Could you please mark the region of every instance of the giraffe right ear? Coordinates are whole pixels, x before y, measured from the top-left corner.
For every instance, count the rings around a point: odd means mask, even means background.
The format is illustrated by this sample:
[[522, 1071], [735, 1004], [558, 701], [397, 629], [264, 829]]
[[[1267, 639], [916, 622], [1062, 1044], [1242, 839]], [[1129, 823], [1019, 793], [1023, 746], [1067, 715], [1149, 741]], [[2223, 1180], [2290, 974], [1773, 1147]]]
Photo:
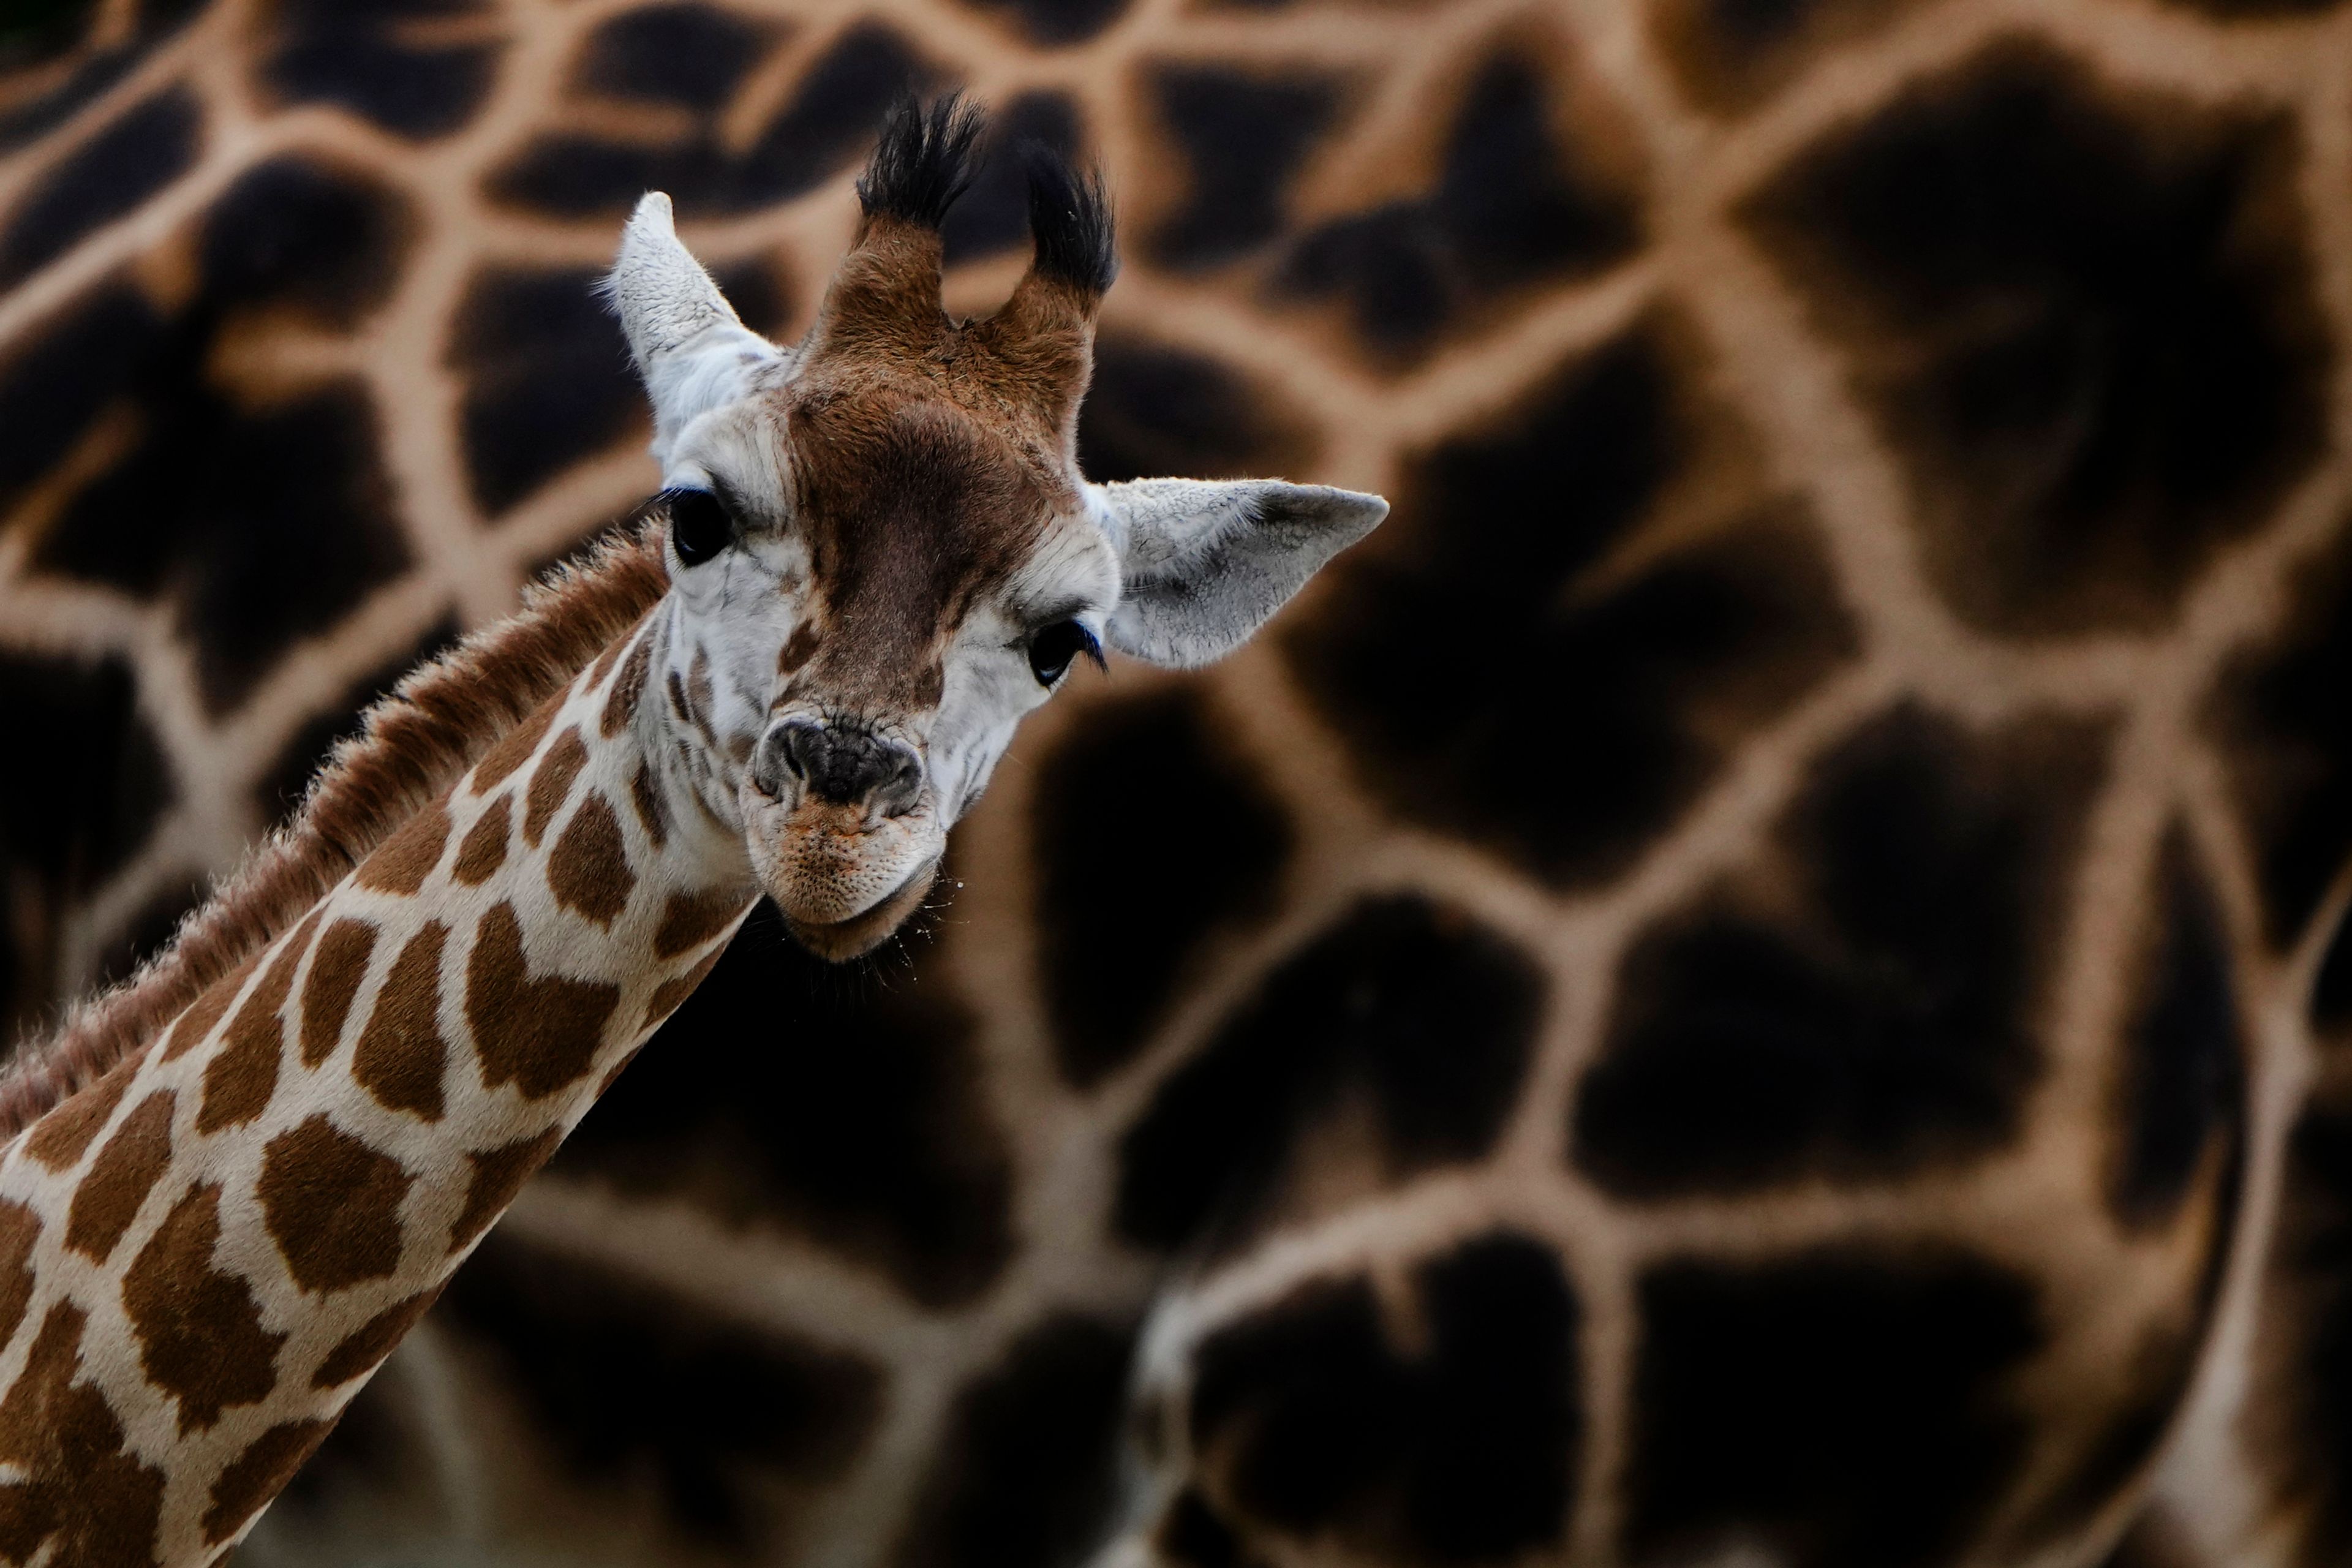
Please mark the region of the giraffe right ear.
[[1377, 495], [1266, 479], [1214, 481], [1156, 478], [1090, 487], [1099, 518], [1120, 558], [1121, 599], [1105, 625], [1105, 640], [1123, 653], [1162, 667], [1190, 668], [1221, 658], [1253, 634], [1333, 556], [1370, 531], [1388, 514], [1388, 502]]
[[655, 426], [651, 452], [667, 471], [670, 451], [679, 432], [700, 414], [734, 401], [749, 392], [753, 373], [781, 354], [777, 346], [744, 327], [710, 277], [675, 234], [670, 198], [656, 191], [644, 195], [625, 229], [614, 267], [604, 284], [606, 294], [619, 316], [631, 353], [652, 405]]

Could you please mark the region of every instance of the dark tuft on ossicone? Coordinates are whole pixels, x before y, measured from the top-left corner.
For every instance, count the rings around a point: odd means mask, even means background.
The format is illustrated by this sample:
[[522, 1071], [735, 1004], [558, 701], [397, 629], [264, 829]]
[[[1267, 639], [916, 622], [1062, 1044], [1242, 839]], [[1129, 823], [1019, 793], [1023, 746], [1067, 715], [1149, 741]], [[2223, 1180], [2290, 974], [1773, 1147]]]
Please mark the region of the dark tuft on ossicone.
[[856, 187], [864, 213], [869, 217], [887, 216], [931, 228], [938, 228], [949, 208], [971, 183], [974, 148], [984, 128], [984, 113], [952, 91], [925, 106], [909, 91], [895, 100], [886, 117], [877, 145]]
[[1041, 144], [1031, 144], [1026, 153], [1030, 213], [1036, 271], [1098, 295], [1108, 289], [1117, 272], [1114, 218], [1099, 169], [1078, 174], [1058, 153]]

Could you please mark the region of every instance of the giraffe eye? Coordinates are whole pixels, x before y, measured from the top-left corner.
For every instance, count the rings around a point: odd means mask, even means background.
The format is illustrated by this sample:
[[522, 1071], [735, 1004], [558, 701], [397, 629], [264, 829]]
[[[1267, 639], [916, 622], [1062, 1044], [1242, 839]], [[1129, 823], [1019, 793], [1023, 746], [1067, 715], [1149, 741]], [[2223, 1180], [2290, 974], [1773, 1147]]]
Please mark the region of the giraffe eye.
[[713, 493], [708, 490], [681, 489], [667, 492], [671, 542], [681, 562], [688, 566], [698, 565], [713, 557], [733, 542], [734, 525], [724, 506]]
[[1049, 625], [1034, 634], [1028, 646], [1028, 656], [1033, 673], [1040, 684], [1051, 688], [1060, 679], [1075, 658], [1082, 655], [1101, 663], [1100, 647], [1093, 633], [1076, 620], [1065, 620]]

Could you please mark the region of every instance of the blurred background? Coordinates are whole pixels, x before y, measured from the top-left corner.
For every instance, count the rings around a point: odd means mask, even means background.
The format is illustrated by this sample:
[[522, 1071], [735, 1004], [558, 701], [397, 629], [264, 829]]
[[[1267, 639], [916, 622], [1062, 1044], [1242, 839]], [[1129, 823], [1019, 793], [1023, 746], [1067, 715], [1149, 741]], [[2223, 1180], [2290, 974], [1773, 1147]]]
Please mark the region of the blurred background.
[[[1125, 270], [1107, 306], [1080, 451], [1090, 477], [1279, 475], [1385, 492], [1396, 514], [1233, 663], [1205, 676], [1084, 675], [1029, 729], [954, 849], [958, 898], [880, 963], [842, 973], [798, 957], [764, 914], [532, 1188], [237, 1559], [247, 1563], [1063, 1564], [1100, 1538], [1133, 1340], [1153, 1299], [1236, 1226], [1316, 1227], [1434, 1173], [1476, 1165], [1634, 1226], [1685, 1201], [1809, 1207], [1811, 1238], [1919, 1223], [2020, 1251], [2058, 1349], [2099, 1300], [2184, 1324], [2149, 1371], [2117, 1352], [2041, 1378], [2027, 1423], [2088, 1432], [2131, 1406], [2096, 1496], [2167, 1484], [2162, 1437], [2197, 1400], [2232, 1479], [2227, 1505], [2177, 1488], [2168, 1550], [2351, 1561], [2352, 1077], [2330, 1044], [2352, 1013], [2352, 960], [2328, 963], [2352, 834], [2352, 468], [2342, 344], [2352, 318], [2352, 12], [2315, 0], [18, 0], [0, 7], [0, 1020], [19, 1036], [139, 962], [275, 822], [368, 702], [654, 488], [642, 401], [594, 286], [636, 195], [657, 187], [747, 322], [794, 336], [856, 220], [851, 181], [893, 93], [961, 85], [996, 111], [988, 171], [950, 220], [950, 308], [988, 310], [1026, 263], [1018, 141], [1100, 160], [1118, 205]], [[1870, 1534], [1870, 1500], [1830, 1487], [1799, 1506], [1715, 1499], [1691, 1516], [1809, 1563], [1943, 1560]], [[1834, 1426], [1791, 1464], [1915, 1475], [1947, 1454], [1931, 1408], [1915, 1437]], [[2114, 1173], [2116, 1117], [2160, 1144], [2154, 1198]], [[1593, 1301], [1626, 1299], [1633, 1244], [1570, 1268]], [[2153, 1112], [2110, 1082], [2137, 1050], [2175, 1091]], [[2023, 1196], [1978, 1209], [1977, 1162], [2015, 1158]], [[1662, 1526], [1625, 1555], [1678, 1562], [1718, 1537]], [[2113, 1270], [2079, 1263], [2078, 1226], [2122, 1236]], [[1935, 1497], [1905, 1502], [1960, 1540], [1974, 1516]]]

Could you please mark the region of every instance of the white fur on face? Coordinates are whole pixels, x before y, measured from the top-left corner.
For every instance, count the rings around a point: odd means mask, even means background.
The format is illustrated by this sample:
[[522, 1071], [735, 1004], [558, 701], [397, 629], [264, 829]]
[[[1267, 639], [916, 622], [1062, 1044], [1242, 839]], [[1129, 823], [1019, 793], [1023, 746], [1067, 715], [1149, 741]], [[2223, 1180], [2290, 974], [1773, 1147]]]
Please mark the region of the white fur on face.
[[[731, 500], [739, 529], [734, 545], [691, 567], [670, 551], [673, 597], [656, 654], [660, 700], [696, 789], [723, 820], [741, 830], [769, 890], [793, 918], [830, 924], [857, 916], [938, 863], [947, 832], [979, 797], [1023, 719], [1052, 695], [1032, 671], [1028, 645], [1043, 626], [1075, 618], [1098, 639], [1118, 599], [1117, 553], [1092, 515], [1048, 519], [1029, 555], [1000, 582], [984, 587], [945, 643], [940, 700], [925, 711], [848, 714], [875, 733], [908, 746], [922, 763], [922, 787], [911, 808], [887, 816], [814, 809], [794, 784], [752, 765], [773, 729], [785, 719], [844, 717], [824, 692], [779, 674], [780, 658], [816, 598], [809, 552], [792, 518], [788, 450], [775, 399], [761, 395], [699, 415], [681, 431], [665, 478], [670, 488], [707, 489]], [[668, 694], [674, 684], [711, 734], [677, 717]]]

